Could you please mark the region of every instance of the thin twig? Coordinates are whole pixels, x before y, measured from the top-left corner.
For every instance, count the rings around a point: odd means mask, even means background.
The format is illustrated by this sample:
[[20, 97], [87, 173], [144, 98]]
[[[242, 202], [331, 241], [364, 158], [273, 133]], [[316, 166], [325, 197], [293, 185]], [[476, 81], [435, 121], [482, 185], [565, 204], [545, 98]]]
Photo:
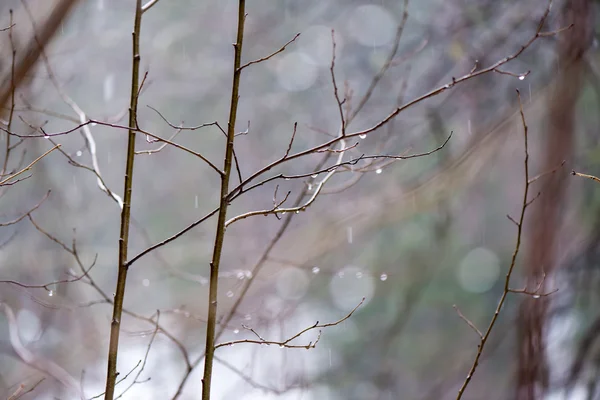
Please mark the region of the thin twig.
[[276, 55], [284, 51], [285, 51], [286, 47], [296, 40], [300, 35], [300, 33], [297, 33], [293, 38], [284, 44], [281, 48], [267, 56], [249, 62], [245, 64], [240, 66], [239, 69], [242, 70], [250, 66], [251, 65], [259, 63], [266, 61], [270, 59]]
[[59, 148], [61, 146], [59, 145], [55, 145], [54, 147], [48, 150], [29, 164], [29, 165], [17, 172], [13, 174], [1, 181], [0, 182], [0, 186], [6, 185], [8, 181], [13, 179], [19, 175], [30, 170], [34, 165], [53, 151]]
[[343, 138], [346, 134], [346, 121], [343, 109], [343, 105], [344, 101], [341, 100], [338, 93], [338, 87], [336, 82], [335, 73], [336, 48], [335, 33], [333, 29], [331, 30], [332, 46], [332, 59], [330, 65], [330, 70], [331, 78], [333, 89], [334, 96], [340, 117], [341, 127], [341, 135]]
[[27, 391], [23, 391], [26, 385], [22, 384], [21, 384], [17, 390], [9, 397], [8, 396], [8, 400], [17, 400], [24, 396], [25, 395], [34, 391], [46, 378], [42, 378], [33, 384], [31, 388], [30, 387]]
[[508, 271], [505, 279], [503, 292], [499, 300], [495, 311], [485, 332], [481, 337], [477, 352], [475, 358], [468, 374], [458, 391], [457, 400], [461, 399], [473, 376], [478, 366], [483, 351], [493, 329], [507, 297], [511, 291], [510, 286], [510, 281], [516, 264], [516, 260], [520, 250], [523, 227], [526, 211], [530, 204], [529, 197], [529, 189], [530, 185], [529, 170], [528, 133], [528, 128], [526, 122], [520, 95], [517, 89], [517, 95], [518, 99], [524, 138], [524, 186], [522, 204], [520, 214], [518, 221], [514, 221], [517, 227], [517, 234], [515, 246]]
[[599, 178], [595, 176], [577, 172], [576, 171], [572, 171], [571, 173], [572, 175], [581, 177], [593, 180], [600, 183], [600, 178]]
[[266, 340], [259, 335], [254, 329], [248, 327], [244, 327], [258, 337], [258, 340], [246, 339], [232, 341], [221, 343], [215, 346], [215, 349], [220, 347], [231, 346], [235, 344], [247, 343], [269, 345], [277, 345], [281, 347], [292, 348], [299, 348], [306, 349], [315, 348], [315, 347], [319, 340], [321, 335], [321, 331], [319, 331], [319, 335], [315, 341], [304, 345], [296, 345], [290, 344], [304, 334], [312, 330], [318, 329], [322, 329], [338, 325], [351, 317], [354, 313], [364, 302], [365, 298], [363, 297], [361, 301], [345, 316], [338, 320], [330, 323], [320, 324], [318, 321], [314, 324], [302, 330], [285, 340], [281, 341], [274, 341]]
[[[52, 69], [41, 42], [36, 33], [37, 29], [33, 16], [27, 4], [23, 2], [26, 11], [29, 17], [34, 33], [34, 38], [37, 42], [39, 46], [39, 52], [51, 82], [64, 103], [68, 105], [78, 117], [80, 124], [84, 124], [87, 120], [87, 115], [78, 105], [62, 88]], [[93, 171], [97, 177], [97, 183], [98, 187], [116, 202], [122, 210], [123, 202], [122, 198], [109, 189], [105, 184], [100, 171], [96, 150], [96, 143], [88, 124], [85, 124], [81, 129], [86, 142], [86, 146], [92, 158]], [[77, 162], [72, 165], [82, 165]]]

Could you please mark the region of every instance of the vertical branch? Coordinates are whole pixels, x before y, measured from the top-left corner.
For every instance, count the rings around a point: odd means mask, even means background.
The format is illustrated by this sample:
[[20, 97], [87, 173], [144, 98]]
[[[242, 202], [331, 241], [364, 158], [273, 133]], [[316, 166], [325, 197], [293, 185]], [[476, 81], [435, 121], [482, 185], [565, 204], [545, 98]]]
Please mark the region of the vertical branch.
[[[521, 210], [518, 221], [507, 215], [507, 217], [517, 226], [517, 232], [516, 241], [511, 260], [504, 282], [504, 288], [499, 300], [495, 311], [484, 333], [480, 331], [469, 321], [464, 318], [471, 328], [473, 328], [479, 335], [480, 339], [477, 352], [472, 365], [466, 378], [459, 389], [456, 400], [461, 400], [475, 373], [487, 342], [492, 332], [509, 293], [518, 291], [510, 289], [511, 278], [515, 268], [517, 259], [521, 246], [523, 229], [526, 210], [536, 198], [529, 199], [529, 191], [531, 183], [529, 171], [528, 127], [526, 122], [520, 95], [519, 91], [517, 90], [521, 120], [523, 129], [524, 147], [524, 186]], [[522, 293], [530, 294], [523, 289]], [[536, 297], [539, 298], [536, 291]]]
[[118, 276], [113, 308], [113, 314], [111, 324], [105, 399], [113, 400], [117, 375], [117, 361], [120, 327], [128, 268], [127, 263], [127, 254], [130, 223], [133, 171], [135, 152], [135, 145], [137, 122], [137, 111], [139, 84], [139, 67], [140, 63], [139, 42], [141, 27], [142, 7], [141, 0], [137, 0], [134, 21], [134, 30], [132, 34], [132, 70], [131, 93], [129, 113], [129, 127], [126, 165], [124, 181], [123, 204], [121, 220], [119, 243]]
[[204, 373], [202, 381], [202, 400], [210, 400], [210, 394], [215, 346], [215, 336], [217, 312], [218, 276], [221, 257], [224, 240], [226, 219], [228, 203], [229, 182], [231, 174], [235, 133], [235, 126], [239, 97], [239, 91], [241, 72], [241, 59], [245, 17], [245, 0], [239, 0], [238, 15], [237, 37], [234, 46], [234, 59], [232, 88], [230, 110], [228, 122], [227, 137], [223, 174], [221, 176], [221, 182], [220, 205], [212, 259], [210, 266], [210, 279], [208, 312], [207, 329], [206, 336]]
[[[15, 82], [15, 64], [16, 52], [13, 35], [13, 11], [11, 8], [10, 13], [10, 26], [8, 34], [11, 48], [11, 57], [10, 80], [10, 107], [7, 124], [7, 130], [11, 132], [15, 106], [15, 93], [16, 89]], [[11, 148], [11, 135], [7, 133], [6, 134], [5, 159], [4, 159], [1, 172], [0, 177], [4, 177], [7, 171]]]
[[[565, 160], [570, 164], [574, 154], [577, 100], [581, 94], [584, 75], [584, 56], [593, 36], [593, 6], [591, 0], [573, 0], [565, 3], [562, 12], [565, 25], [573, 23], [573, 27], [560, 36], [557, 44], [559, 70], [553, 92], [547, 99], [547, 127], [541, 144], [543, 148], [542, 171], [550, 170]], [[556, 249], [560, 239], [563, 211], [568, 192], [568, 175], [561, 173], [549, 175], [544, 181], [544, 190], [548, 195], [540, 197], [540, 202], [532, 213], [532, 219], [525, 274], [528, 287], [534, 287], [544, 280], [544, 276], [551, 276], [558, 266]], [[535, 299], [530, 297], [525, 297], [520, 305], [518, 328], [519, 356], [515, 400], [532, 400], [540, 398], [551, 383], [546, 356], [546, 334], [545, 329], [550, 303], [548, 298]]]

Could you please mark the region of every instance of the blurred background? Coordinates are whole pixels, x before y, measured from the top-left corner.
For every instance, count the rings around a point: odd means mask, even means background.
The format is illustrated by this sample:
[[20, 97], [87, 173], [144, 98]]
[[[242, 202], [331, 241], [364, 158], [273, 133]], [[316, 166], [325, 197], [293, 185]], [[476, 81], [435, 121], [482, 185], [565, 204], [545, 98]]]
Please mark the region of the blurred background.
[[[212, 394], [217, 399], [454, 399], [472, 365], [480, 338], [460, 315], [484, 332], [501, 297], [518, 232], [506, 215], [517, 219], [522, 206], [525, 152], [516, 88], [520, 92], [529, 131], [530, 176], [547, 173], [532, 184], [531, 194], [542, 193], [529, 209], [511, 288], [540, 289], [540, 295], [509, 294], [464, 399], [596, 399], [600, 365], [598, 295], [600, 183], [570, 175], [571, 170], [600, 175], [599, 119], [600, 71], [595, 0], [554, 1], [542, 33], [575, 25], [561, 34], [538, 37], [519, 57], [495, 71], [465, 81], [402, 112], [389, 123], [357, 141], [347, 156], [423, 153], [439, 147], [454, 132], [446, 147], [423, 158], [363, 164], [337, 172], [311, 207], [299, 214], [248, 218], [227, 229], [220, 279], [219, 314], [223, 331], [220, 341], [256, 338], [246, 325], [268, 340], [281, 341], [316, 323], [338, 322], [366, 298], [351, 318], [323, 330], [314, 350], [243, 344], [217, 349]], [[67, 370], [90, 399], [104, 391], [112, 293], [116, 284], [120, 210], [116, 202], [98, 188], [95, 167], [110, 190], [122, 196], [127, 130], [94, 124], [65, 135], [20, 139], [3, 130], [24, 134], [66, 132], [89, 118], [126, 127], [131, 77], [131, 39], [135, 1], [89, 0], [76, 2], [16, 91], [13, 108], [9, 99], [0, 111], [1, 137], [3, 172], [21, 169], [56, 144], [63, 146], [33, 166], [27, 179], [2, 189], [0, 222], [16, 220], [50, 194], [28, 219], [0, 226], [0, 279], [32, 285], [71, 279], [93, 264], [88, 277], [35, 289], [1, 282], [0, 299], [14, 311], [20, 339], [30, 352]], [[340, 120], [331, 77], [333, 28], [336, 47], [335, 74], [338, 89], [355, 111], [367, 93], [372, 93], [347, 128], [350, 133], [374, 126], [402, 104], [511, 55], [532, 40], [549, 3], [545, 1], [434, 0], [402, 1], [312, 0], [248, 1], [243, 62], [267, 56], [301, 33], [282, 53], [243, 71], [237, 124], [236, 151], [241, 176], [247, 177], [284, 154], [297, 121], [293, 152], [323, 143], [339, 132]], [[209, 270], [216, 221], [214, 217], [137, 261], [129, 270], [119, 361], [120, 378], [127, 375], [116, 391], [126, 399], [200, 398]], [[195, 126], [216, 121], [225, 128], [229, 109], [237, 10], [237, 1], [161, 0], [142, 17], [141, 68], [146, 75], [139, 101], [139, 127], [198, 151], [220, 167], [226, 139], [216, 126], [179, 131], [172, 126]], [[218, 206], [220, 177], [197, 157], [138, 135], [134, 177], [130, 257], [188, 227]], [[45, 24], [59, 0], [0, 1], [0, 28], [13, 26], [0, 32], [2, 90], [10, 88], [12, 60], [28, 56], [32, 35]], [[8, 399], [21, 385], [32, 388], [45, 375], [21, 361], [9, 336], [10, 320], [0, 316], [0, 394]], [[228, 216], [272, 207], [275, 187], [279, 201], [290, 191], [290, 203], [305, 190], [309, 195], [320, 176], [276, 180], [243, 194], [230, 205]], [[324, 155], [313, 154], [279, 166], [263, 176], [311, 174]], [[77, 398], [50, 376], [22, 399]], [[315, 342], [318, 332], [310, 330], [293, 343]], [[186, 361], [200, 365], [187, 374]], [[154, 336], [158, 309], [161, 329]], [[227, 314], [241, 297], [230, 319]]]

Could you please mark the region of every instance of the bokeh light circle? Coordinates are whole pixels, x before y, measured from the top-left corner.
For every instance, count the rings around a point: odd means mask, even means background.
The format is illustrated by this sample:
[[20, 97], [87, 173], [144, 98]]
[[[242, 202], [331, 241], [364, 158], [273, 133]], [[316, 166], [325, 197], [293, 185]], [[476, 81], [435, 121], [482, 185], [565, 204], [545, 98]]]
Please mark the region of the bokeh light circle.
[[483, 293], [488, 291], [495, 285], [500, 273], [500, 265], [499, 260], [496, 254], [490, 250], [484, 247], [479, 247], [470, 251], [462, 260], [457, 270], [457, 280], [462, 289], [468, 292], [475, 293]]

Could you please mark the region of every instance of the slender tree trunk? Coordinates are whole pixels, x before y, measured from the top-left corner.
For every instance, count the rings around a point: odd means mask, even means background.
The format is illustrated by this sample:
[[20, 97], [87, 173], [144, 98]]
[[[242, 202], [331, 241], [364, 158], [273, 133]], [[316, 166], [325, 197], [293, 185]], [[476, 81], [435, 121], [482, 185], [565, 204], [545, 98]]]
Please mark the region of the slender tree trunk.
[[[592, 5], [590, 0], [567, 0], [562, 10], [562, 26], [574, 25], [569, 29], [558, 36], [558, 75], [555, 82], [554, 90], [549, 93], [547, 124], [542, 141], [544, 157], [542, 161], [540, 171], [548, 171], [557, 167], [565, 159], [568, 165], [555, 174], [551, 174], [542, 180], [539, 189], [542, 194], [533, 205], [531, 215], [529, 245], [525, 269], [527, 283], [529, 290], [534, 290], [547, 277], [552, 276], [557, 266], [557, 256], [556, 252], [561, 226], [561, 217], [567, 191], [570, 167], [572, 159], [575, 140], [575, 122], [576, 106], [580, 93], [583, 79], [584, 67], [583, 57], [591, 39]], [[532, 400], [541, 399], [549, 384], [549, 373], [545, 355], [545, 328], [551, 296], [537, 298], [525, 296], [520, 306], [518, 327], [519, 361], [516, 380], [517, 387], [516, 400]], [[545, 283], [539, 288], [542, 293], [551, 289]]]

